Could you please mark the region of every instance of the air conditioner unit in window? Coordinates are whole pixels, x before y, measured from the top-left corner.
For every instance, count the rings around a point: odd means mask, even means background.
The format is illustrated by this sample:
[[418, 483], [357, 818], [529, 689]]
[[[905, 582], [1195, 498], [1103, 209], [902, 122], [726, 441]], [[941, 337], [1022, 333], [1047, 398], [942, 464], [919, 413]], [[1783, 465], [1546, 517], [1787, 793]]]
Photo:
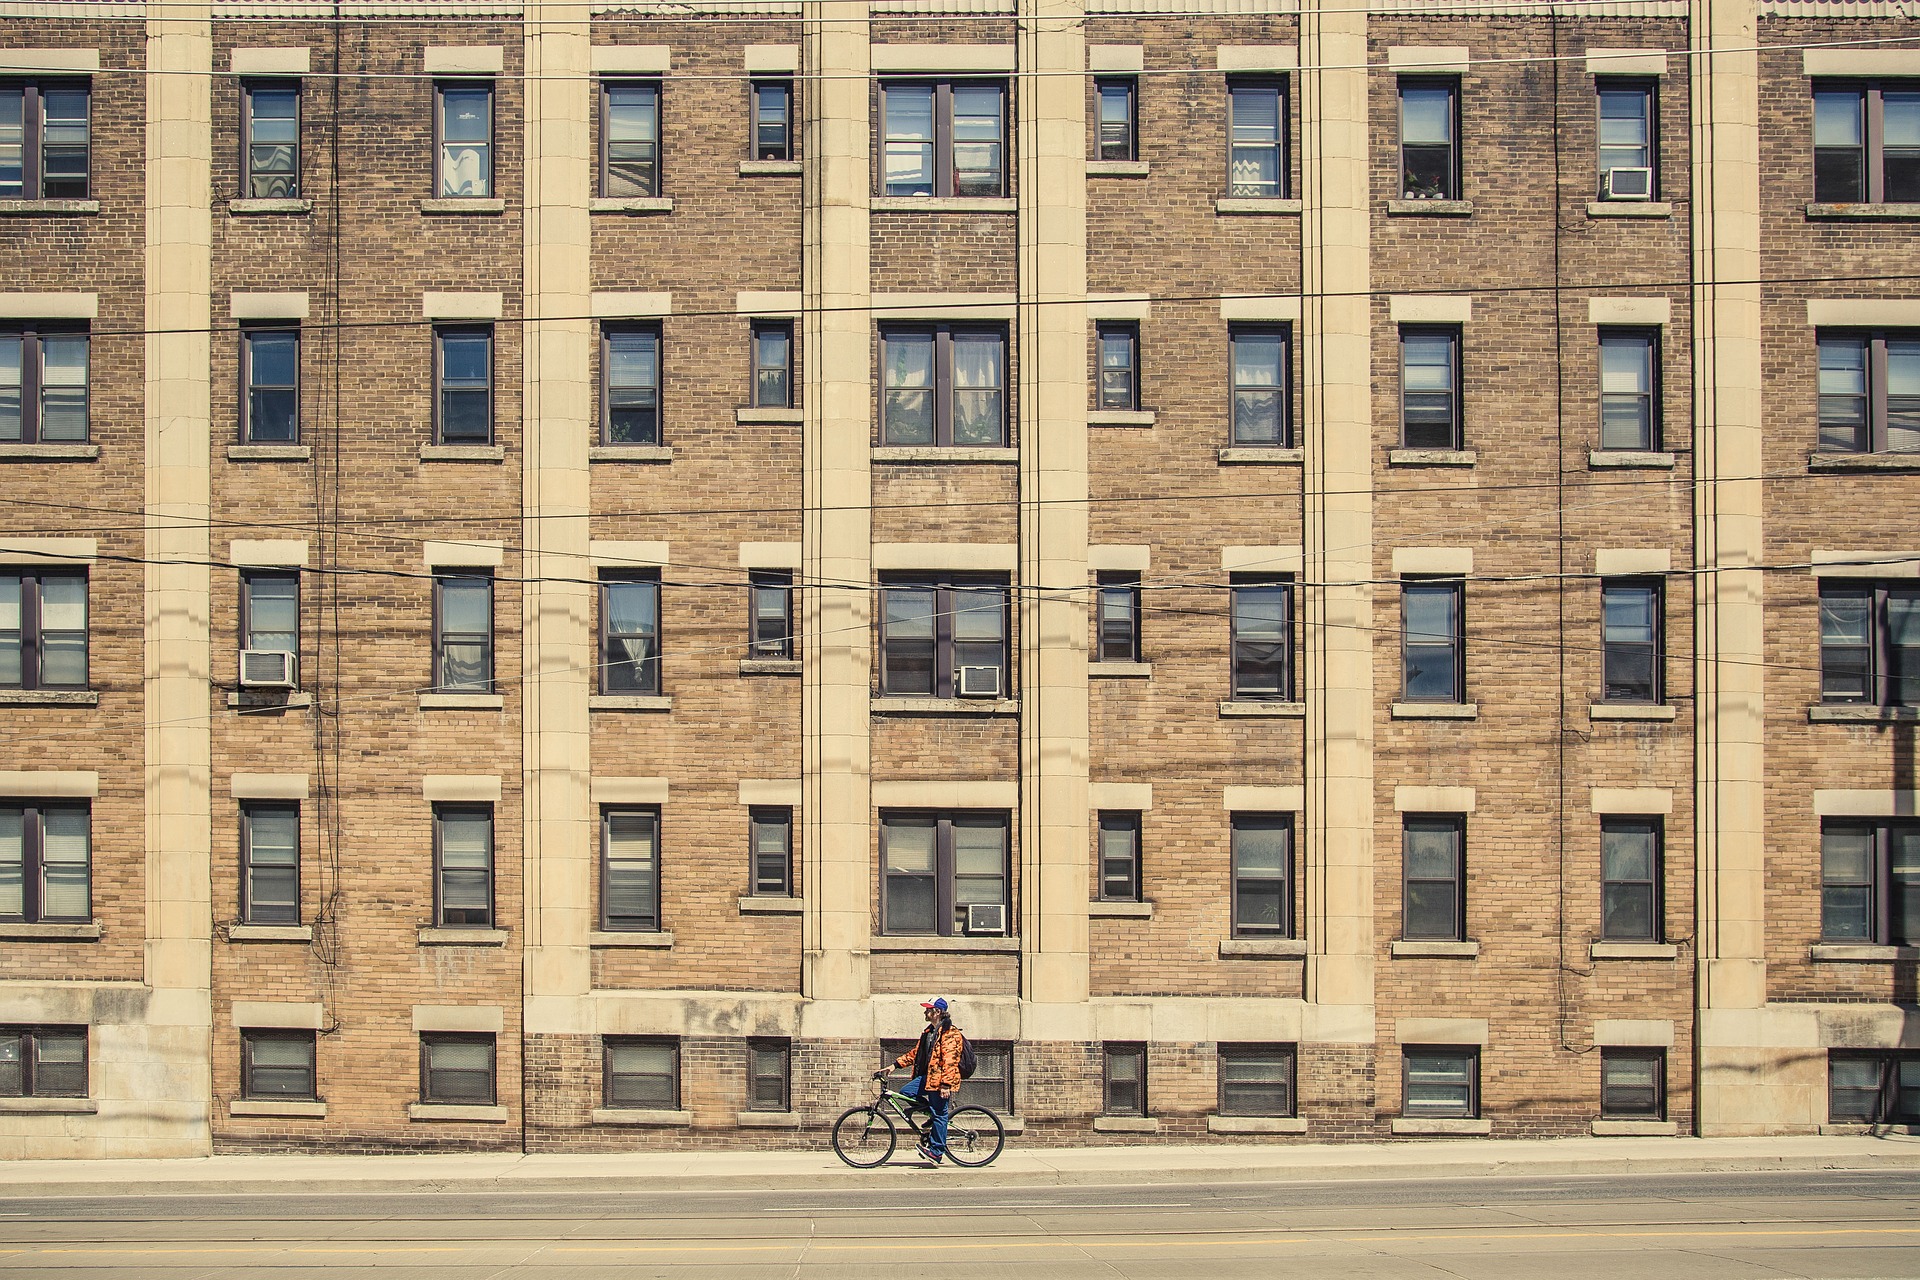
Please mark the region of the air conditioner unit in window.
[[997, 698], [1001, 696], [1001, 668], [997, 666], [962, 666], [958, 668], [957, 693], [962, 697]]
[[966, 932], [970, 935], [1004, 935], [1006, 931], [1006, 908], [1004, 904], [968, 904], [967, 910]]
[[1607, 170], [1605, 176], [1605, 191], [1608, 199], [1619, 200], [1651, 200], [1653, 169], [1642, 167], [1621, 167]]
[[253, 649], [244, 649], [240, 651], [239, 684], [246, 688], [293, 688], [297, 686], [297, 656], [288, 651]]

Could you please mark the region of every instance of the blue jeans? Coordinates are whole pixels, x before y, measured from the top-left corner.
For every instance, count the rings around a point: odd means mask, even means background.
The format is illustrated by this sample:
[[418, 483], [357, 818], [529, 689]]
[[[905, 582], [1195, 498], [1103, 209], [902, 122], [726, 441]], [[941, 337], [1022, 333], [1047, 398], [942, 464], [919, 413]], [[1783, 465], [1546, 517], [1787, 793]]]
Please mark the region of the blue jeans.
[[936, 1158], [943, 1157], [946, 1149], [949, 1118], [952, 1099], [925, 1089], [925, 1077], [916, 1077], [899, 1091], [916, 1099], [927, 1108], [932, 1117], [931, 1136], [927, 1141], [927, 1147]]

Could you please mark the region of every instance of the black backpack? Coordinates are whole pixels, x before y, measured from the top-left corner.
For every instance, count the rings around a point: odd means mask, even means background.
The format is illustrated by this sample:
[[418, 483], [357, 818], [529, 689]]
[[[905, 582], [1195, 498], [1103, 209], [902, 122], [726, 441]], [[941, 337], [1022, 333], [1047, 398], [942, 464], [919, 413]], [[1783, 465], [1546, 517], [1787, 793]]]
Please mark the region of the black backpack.
[[971, 1079], [975, 1075], [977, 1068], [977, 1060], [974, 1048], [970, 1039], [962, 1033], [962, 1046], [959, 1059], [959, 1074], [963, 1080]]

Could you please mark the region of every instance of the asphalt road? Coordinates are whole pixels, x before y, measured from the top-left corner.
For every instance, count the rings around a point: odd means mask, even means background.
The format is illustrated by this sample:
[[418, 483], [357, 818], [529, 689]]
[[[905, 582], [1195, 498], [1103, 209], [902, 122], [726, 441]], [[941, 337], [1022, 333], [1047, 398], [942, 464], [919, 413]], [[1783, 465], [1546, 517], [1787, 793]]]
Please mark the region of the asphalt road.
[[1343, 1277], [1632, 1278], [1702, 1280], [1741, 1277], [1920, 1277], [1920, 1173], [1739, 1174], [1108, 1187], [968, 1188], [964, 1171], [901, 1168], [900, 1188], [563, 1196], [508, 1194], [63, 1198], [0, 1197], [0, 1276], [163, 1280], [617, 1280], [727, 1280], [1006, 1277], [1065, 1280], [1087, 1277]]

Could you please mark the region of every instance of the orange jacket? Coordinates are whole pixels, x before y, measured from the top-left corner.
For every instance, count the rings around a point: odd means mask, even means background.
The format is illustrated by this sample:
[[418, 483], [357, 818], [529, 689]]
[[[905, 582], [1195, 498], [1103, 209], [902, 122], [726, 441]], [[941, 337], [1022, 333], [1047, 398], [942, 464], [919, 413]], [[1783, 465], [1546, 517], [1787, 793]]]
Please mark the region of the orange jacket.
[[[943, 1029], [934, 1041], [930, 1056], [931, 1060], [923, 1072], [916, 1068], [916, 1075], [925, 1074], [927, 1090], [956, 1090], [961, 1086], [960, 1061], [964, 1038], [961, 1032], [948, 1021], [943, 1024]], [[915, 1047], [899, 1057], [894, 1064], [894, 1068], [907, 1067], [914, 1062], [920, 1042], [916, 1041]]]

